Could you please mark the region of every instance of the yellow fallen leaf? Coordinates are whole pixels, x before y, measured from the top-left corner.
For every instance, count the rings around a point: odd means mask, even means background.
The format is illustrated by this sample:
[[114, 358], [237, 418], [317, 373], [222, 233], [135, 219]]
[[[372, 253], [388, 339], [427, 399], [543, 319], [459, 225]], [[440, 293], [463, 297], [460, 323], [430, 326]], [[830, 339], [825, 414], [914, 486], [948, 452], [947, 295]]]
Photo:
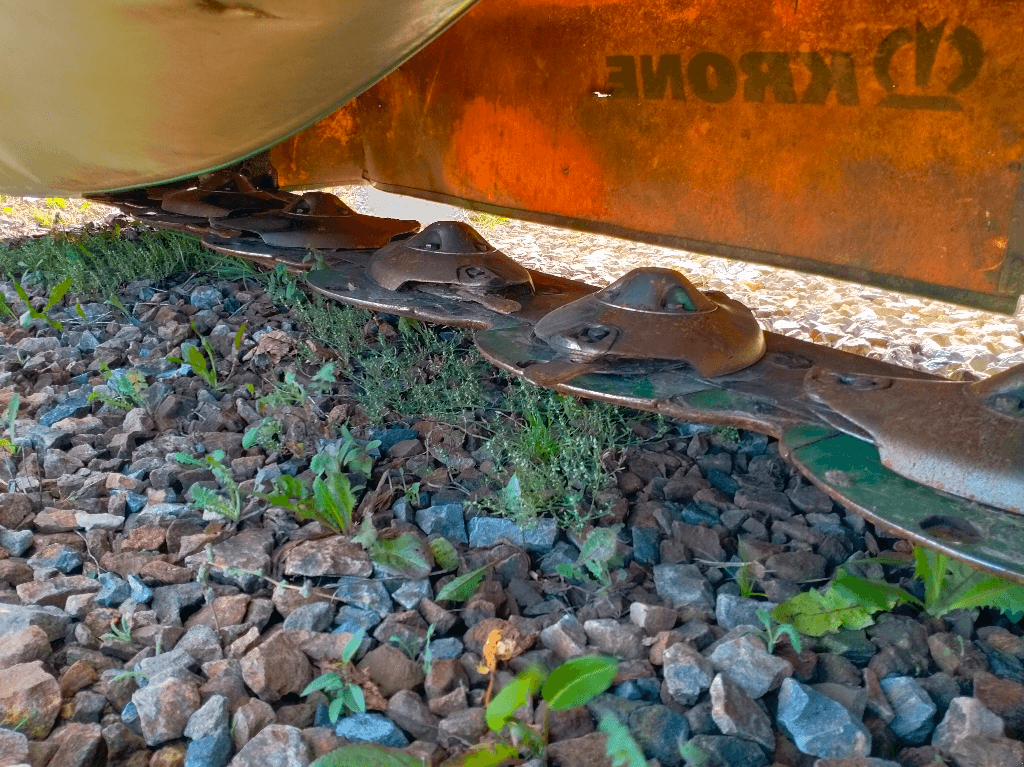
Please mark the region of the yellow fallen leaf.
[[512, 656], [500, 657], [505, 653], [499, 653], [499, 646], [504, 652], [506, 643], [502, 642], [502, 633], [500, 629], [494, 629], [489, 633], [482, 650], [483, 661], [478, 667], [479, 673], [492, 673], [496, 671], [499, 658], [503, 660], [507, 660]]

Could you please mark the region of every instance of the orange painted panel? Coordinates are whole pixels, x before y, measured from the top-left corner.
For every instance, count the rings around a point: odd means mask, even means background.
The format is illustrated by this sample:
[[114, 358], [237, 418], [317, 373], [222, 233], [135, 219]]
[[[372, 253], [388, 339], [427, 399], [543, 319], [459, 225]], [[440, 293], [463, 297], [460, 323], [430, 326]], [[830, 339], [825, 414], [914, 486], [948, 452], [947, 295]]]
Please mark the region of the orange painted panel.
[[[1024, 244], [1015, 224], [1024, 140], [1024, 5], [1014, 2], [874, 0], [693, 0], [484, 0], [445, 34], [357, 100], [367, 179], [412, 194], [454, 199], [537, 219], [850, 278], [1011, 312], [1024, 285]], [[340, 167], [307, 150], [303, 184], [329, 180]], [[292, 141], [301, 146], [315, 135], [307, 132]]]

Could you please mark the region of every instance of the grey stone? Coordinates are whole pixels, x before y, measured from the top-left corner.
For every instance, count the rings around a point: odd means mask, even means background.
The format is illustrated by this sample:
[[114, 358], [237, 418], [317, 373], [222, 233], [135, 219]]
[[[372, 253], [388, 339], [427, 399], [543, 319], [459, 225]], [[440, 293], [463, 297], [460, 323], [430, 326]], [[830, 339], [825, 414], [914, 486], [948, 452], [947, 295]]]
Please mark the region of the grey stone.
[[710, 689], [712, 707], [711, 714], [714, 721], [724, 735], [733, 735], [756, 743], [769, 752], [774, 751], [776, 743], [772, 724], [768, 716], [754, 700], [748, 696], [742, 688], [732, 680], [728, 674], [718, 673], [712, 683]]
[[429, 710], [420, 695], [410, 690], [400, 690], [389, 698], [387, 709], [387, 717], [415, 739], [420, 740], [436, 741], [438, 737], [438, 719]]
[[[271, 530], [260, 528], [245, 530], [212, 547], [214, 567], [210, 567], [212, 580], [236, 586], [246, 593], [254, 593], [263, 582], [263, 578], [252, 573], [264, 571], [270, 565], [270, 554], [274, 545], [274, 536]], [[185, 560], [186, 565], [196, 570], [208, 562], [206, 551], [190, 555]]]
[[34, 570], [40, 570], [55, 569], [65, 574], [69, 574], [82, 566], [82, 556], [74, 549], [65, 545], [51, 545], [43, 548], [27, 560], [27, 564]]
[[914, 678], [906, 676], [883, 678], [880, 685], [895, 713], [895, 718], [887, 725], [896, 735], [911, 745], [921, 745], [926, 741], [934, 726], [934, 718], [937, 708], [927, 693]]
[[462, 504], [452, 503], [420, 509], [415, 512], [415, 522], [426, 535], [437, 534], [453, 542], [469, 543]]
[[632, 734], [648, 759], [658, 759], [660, 763], [666, 767], [678, 767], [683, 762], [679, 747], [690, 737], [689, 728], [686, 720], [680, 715], [664, 705], [650, 705], [635, 710], [628, 716], [628, 725]]
[[664, 564], [653, 567], [655, 584], [657, 595], [677, 609], [688, 608], [712, 612], [714, 608], [714, 593], [710, 584], [697, 566], [681, 564], [672, 565]]
[[15, 765], [29, 763], [29, 745], [27, 736], [20, 732], [8, 729], [0, 728], [0, 759], [5, 759], [4, 764]]
[[648, 634], [653, 636], [663, 631], [667, 631], [673, 628], [678, 618], [678, 613], [672, 609], [656, 605], [650, 605], [640, 602], [631, 602], [630, 607], [630, 619], [632, 623], [642, 629]]
[[154, 593], [152, 588], [145, 584], [138, 575], [133, 573], [128, 576], [127, 581], [129, 586], [131, 599], [138, 604], [147, 604], [152, 601]]
[[64, 449], [70, 446], [70, 434], [63, 430], [52, 427], [47, 427], [40, 424], [34, 424], [27, 429], [24, 434], [20, 434], [14, 441], [18, 446], [32, 446], [36, 451], [41, 453], [53, 449]]
[[733, 680], [742, 687], [751, 698], [757, 699], [782, 684], [783, 680], [793, 675], [793, 667], [788, 661], [768, 653], [764, 643], [760, 638], [747, 634], [724, 638], [716, 644], [708, 657], [716, 671], [728, 673]]
[[127, 582], [113, 573], [105, 572], [99, 574], [97, 579], [101, 586], [100, 590], [95, 596], [96, 603], [104, 607], [116, 607], [131, 597], [131, 591]]
[[656, 528], [635, 526], [631, 528], [631, 535], [633, 547], [633, 559], [641, 565], [650, 566], [657, 565], [660, 559], [659, 548], [660, 531]]
[[77, 692], [74, 698], [74, 709], [70, 720], [77, 723], [98, 723], [101, 713], [106, 706], [107, 700], [104, 695], [87, 690]]
[[63, 610], [56, 607], [48, 606], [41, 607], [5, 604], [0, 603], [0, 637], [10, 636], [19, 632], [30, 626], [38, 626], [46, 632], [47, 636], [51, 642], [66, 635], [67, 631], [71, 624], [71, 618]]
[[343, 602], [376, 612], [382, 619], [391, 613], [392, 606], [392, 600], [383, 583], [376, 580], [368, 580], [351, 576], [343, 576], [338, 579], [338, 584], [334, 594]]
[[695, 649], [684, 643], [678, 643], [667, 648], [663, 654], [663, 673], [668, 692], [674, 700], [685, 706], [692, 706], [701, 694], [710, 687], [714, 676], [714, 671], [711, 663]]
[[952, 700], [944, 718], [934, 730], [931, 745], [946, 751], [951, 751], [955, 743], [969, 736], [1004, 736], [1004, 721], [974, 697], [957, 697]]
[[647, 650], [643, 645], [644, 633], [642, 629], [631, 623], [620, 624], [616, 619], [596, 619], [587, 621], [582, 625], [590, 644], [595, 647], [601, 652], [625, 660], [635, 660], [646, 658]]
[[839, 703], [789, 678], [783, 681], [779, 697], [776, 721], [779, 727], [794, 743], [802, 753], [824, 758], [848, 758], [869, 756], [872, 742], [870, 733], [861, 722], [853, 720], [848, 710]]
[[391, 595], [393, 600], [400, 604], [406, 609], [415, 609], [419, 604], [422, 599], [433, 599], [433, 592], [429, 578], [409, 580], [403, 582]]
[[228, 705], [228, 701], [223, 695], [212, 695], [209, 700], [192, 714], [184, 730], [184, 736], [193, 740], [214, 734], [222, 729], [226, 735], [230, 727]]
[[[200, 697], [197, 686], [192, 682], [173, 677], [168, 677], [157, 683], [151, 678], [150, 683], [133, 694], [132, 701], [138, 712], [141, 733], [149, 746], [153, 747], [182, 736], [190, 717], [200, 706]], [[125, 721], [126, 726], [132, 727], [130, 723]]]
[[[200, 664], [223, 659], [224, 655], [219, 637], [214, 629], [205, 623], [197, 623], [187, 630], [174, 646], [174, 652], [180, 651], [184, 653], [196, 662]], [[191, 668], [182, 658], [182, 667]]]
[[751, 625], [759, 629], [763, 626], [757, 615], [757, 610], [765, 610], [770, 612], [779, 605], [774, 602], [721, 593], [717, 597], [715, 611], [716, 619], [720, 627], [728, 631], [732, 630], [741, 625]]
[[46, 427], [51, 427], [58, 422], [66, 418], [72, 418], [83, 417], [91, 413], [92, 404], [89, 400], [89, 395], [84, 393], [78, 393], [66, 398], [39, 418], [39, 423]]
[[192, 291], [189, 297], [189, 303], [201, 310], [209, 310], [223, 301], [223, 293], [217, 288], [210, 286], [199, 286]]
[[34, 537], [32, 530], [25, 530], [15, 531], [0, 527], [0, 547], [4, 548], [11, 556], [20, 557], [32, 546]]
[[355, 742], [369, 742], [381, 745], [402, 748], [408, 747], [410, 742], [395, 723], [388, 718], [378, 713], [368, 712], [355, 714], [339, 719], [335, 728], [336, 734]]
[[184, 762], [184, 767], [224, 767], [228, 762], [232, 745], [231, 739], [227, 728], [193, 740], [189, 744], [186, 751]]
[[125, 521], [123, 517], [113, 514], [105, 513], [93, 514], [82, 512], [77, 512], [75, 516], [76, 522], [79, 527], [86, 531], [94, 530], [116, 531], [123, 527]]
[[455, 637], [449, 637], [431, 641], [429, 645], [430, 652], [434, 660], [447, 659], [456, 659], [460, 657], [464, 651], [464, 645], [462, 641]]
[[283, 629], [298, 629], [315, 632], [322, 632], [327, 630], [331, 625], [334, 619], [334, 607], [330, 602], [324, 601], [302, 605], [294, 610], [284, 619]]
[[681, 746], [681, 751], [686, 767], [768, 767], [768, 760], [761, 748], [752, 742], [730, 736], [701, 734], [695, 736]]
[[474, 548], [488, 548], [495, 545], [504, 538], [514, 545], [521, 547], [530, 552], [546, 554], [552, 550], [559, 533], [557, 522], [553, 519], [547, 518], [539, 519], [534, 527], [525, 529], [507, 519], [495, 517], [475, 517], [468, 522], [469, 545]]
[[301, 729], [290, 725], [270, 724], [262, 729], [248, 741], [230, 763], [230, 767], [307, 767], [310, 762], [310, 748], [303, 738]]
[[343, 605], [336, 614], [334, 621], [337, 627], [333, 633], [339, 633], [343, 632], [354, 633], [361, 629], [368, 633], [381, 622], [382, 616], [374, 610], [365, 609], [351, 605]]
[[159, 674], [169, 671], [178, 671], [191, 672], [197, 670], [199, 666], [198, 662], [181, 646], [176, 646], [173, 650], [140, 660], [136, 665], [136, 670], [144, 674], [151, 679]]
[[569, 614], [564, 616], [557, 622], [541, 631], [540, 640], [542, 645], [553, 652], [562, 660], [567, 660], [582, 655], [587, 642], [587, 636], [583, 627], [573, 615]]
[[180, 615], [182, 609], [194, 607], [202, 603], [204, 599], [202, 585], [194, 580], [188, 583], [163, 586], [154, 588], [152, 601], [150, 605], [151, 609], [157, 613], [161, 623], [173, 626], [182, 626]]

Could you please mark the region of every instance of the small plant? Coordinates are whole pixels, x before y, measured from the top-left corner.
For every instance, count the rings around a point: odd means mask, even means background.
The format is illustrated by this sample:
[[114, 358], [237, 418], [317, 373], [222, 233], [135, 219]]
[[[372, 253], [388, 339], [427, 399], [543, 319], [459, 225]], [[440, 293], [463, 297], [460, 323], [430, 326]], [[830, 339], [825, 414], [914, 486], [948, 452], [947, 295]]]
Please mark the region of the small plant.
[[374, 461], [368, 452], [380, 446], [380, 440], [372, 440], [363, 447], [355, 439], [344, 423], [341, 427], [341, 444], [320, 453], [311, 460], [311, 469], [317, 474], [325, 474], [332, 470], [344, 469], [358, 473], [366, 477], [371, 476]]
[[110, 393], [96, 392], [91, 393], [88, 398], [90, 402], [96, 399], [109, 406], [125, 410], [130, 410], [136, 407], [148, 408], [149, 404], [146, 399], [145, 392], [148, 387], [145, 376], [136, 370], [130, 370], [116, 375], [105, 362], [100, 361], [100, 371]]
[[121, 616], [120, 627], [116, 621], [112, 622], [110, 632], [102, 635], [101, 639], [109, 641], [119, 641], [132, 646], [134, 645], [131, 629], [129, 625], [127, 616]]
[[285, 371], [281, 381], [276, 383], [273, 390], [259, 399], [261, 409], [283, 406], [305, 407], [310, 397], [319, 395], [331, 391], [336, 383], [334, 371], [334, 363], [327, 363], [316, 373], [311, 378], [308, 385], [304, 385], [299, 382], [294, 371]]
[[745, 598], [760, 597], [766, 596], [764, 593], [755, 591], [756, 580], [751, 576], [747, 562], [740, 562], [735, 568], [732, 574], [740, 591], [740, 595]]
[[764, 629], [760, 631], [749, 630], [745, 633], [753, 633], [761, 637], [766, 643], [768, 653], [773, 653], [776, 646], [783, 635], [788, 637], [791, 645], [797, 653], [802, 652], [802, 643], [799, 633], [793, 625], [777, 622], [768, 610], [758, 609], [756, 614]]
[[356, 713], [365, 713], [366, 709], [365, 695], [359, 685], [350, 680], [349, 664], [362, 643], [364, 633], [361, 628], [351, 638], [343, 649], [339, 666], [340, 672], [330, 672], [322, 675], [308, 684], [299, 695], [306, 696], [316, 691], [323, 691], [331, 701], [328, 707], [328, 715], [332, 724], [337, 722], [343, 712]]
[[34, 319], [43, 320], [56, 330], [62, 330], [63, 324], [50, 318], [47, 313], [66, 295], [72, 284], [72, 278], [67, 278], [53, 288], [48, 296], [47, 302], [42, 310], [38, 311], [33, 308], [28, 295], [23, 286], [17, 282], [14, 282], [14, 287], [18, 295], [27, 306], [27, 316], [25, 322], [26, 327]]
[[14, 393], [10, 402], [5, 410], [4, 421], [7, 431], [7, 437], [0, 440], [0, 446], [12, 455], [17, 455], [20, 450], [19, 446], [15, 444], [16, 438], [15, 426], [20, 403], [20, 399], [18, 393]]
[[[556, 566], [557, 572], [564, 577], [582, 582], [596, 588], [600, 594], [606, 597], [614, 583], [610, 567], [616, 567], [622, 565], [622, 558], [617, 549], [617, 533], [622, 527], [621, 523], [608, 528], [594, 528], [589, 534], [584, 542], [576, 564], [562, 563]], [[626, 575], [619, 569], [615, 575], [620, 576]]]
[[[512, 741], [526, 747], [535, 756], [542, 757], [549, 738], [549, 715], [551, 711], [560, 712], [584, 705], [610, 687], [617, 671], [618, 660], [593, 654], [569, 660], [548, 674], [534, 666], [520, 673], [500, 691], [486, 707], [485, 717], [488, 727], [496, 733], [508, 728]], [[617, 722], [601, 722], [610, 736], [606, 751], [618, 766], [624, 763], [632, 766], [646, 763], [639, 748], [626, 728]], [[539, 691], [546, 704], [544, 719], [539, 733], [534, 727], [515, 718], [515, 712]], [[462, 764], [468, 765], [473, 763], [464, 759]], [[518, 756], [518, 749], [509, 756]], [[641, 761], [637, 763], [637, 754], [641, 755]]]
[[[1024, 587], [1001, 578], [976, 570], [941, 553], [919, 546], [914, 546], [915, 574], [924, 584], [925, 597], [922, 601], [906, 590], [882, 580], [858, 577], [842, 567], [826, 591], [813, 590], [795, 596], [775, 608], [771, 615], [780, 622], [791, 622], [801, 633], [816, 636], [846, 628], [861, 628], [873, 624], [875, 612], [891, 610], [901, 604], [910, 604], [919, 608], [927, 617], [940, 618], [953, 610], [981, 607], [993, 608], [1012, 616], [1017, 615], [1024, 601]], [[859, 560], [853, 564], [872, 563], [907, 565], [904, 560], [883, 557], [870, 560]]]
[[268, 451], [277, 451], [282, 447], [281, 438], [283, 431], [282, 424], [276, 418], [264, 417], [257, 425], [250, 428], [243, 434], [242, 447], [247, 450], [255, 446], [259, 446]]
[[[317, 463], [318, 473], [311, 486], [292, 476], [283, 474], [273, 478], [271, 493], [259, 496], [271, 504], [285, 509], [302, 519], [315, 519], [342, 534], [349, 534], [353, 529], [353, 514], [358, 500], [348, 477], [342, 470], [337, 458], [328, 456]], [[321, 452], [317, 457], [327, 455]]]
[[430, 645], [435, 626], [434, 624], [430, 624], [423, 639], [412, 639], [404, 640], [397, 636], [392, 636], [389, 641], [400, 649], [412, 660], [419, 660], [421, 664], [425, 674], [429, 675], [432, 669], [433, 659]]
[[199, 346], [191, 344], [182, 347], [185, 358], [173, 357], [167, 357], [168, 361], [178, 364], [189, 364], [193, 373], [206, 382], [209, 387], [215, 391], [219, 390], [219, 383], [214, 350], [208, 339], [200, 335], [193, 322], [190, 326], [199, 338]]
[[192, 490], [193, 498], [192, 507], [208, 511], [236, 522], [240, 519], [243, 501], [240, 489], [229, 468], [224, 465], [225, 454], [223, 450], [216, 450], [200, 460], [182, 452], [175, 453], [175, 458], [180, 464], [193, 466], [210, 470], [223, 491], [223, 495], [202, 485], [193, 485]]

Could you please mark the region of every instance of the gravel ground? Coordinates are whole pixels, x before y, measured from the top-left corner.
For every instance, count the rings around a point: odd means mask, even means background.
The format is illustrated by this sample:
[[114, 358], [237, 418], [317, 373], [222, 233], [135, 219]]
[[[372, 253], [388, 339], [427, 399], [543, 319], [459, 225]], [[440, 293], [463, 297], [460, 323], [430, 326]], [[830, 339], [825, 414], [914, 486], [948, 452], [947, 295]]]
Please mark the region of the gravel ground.
[[[587, 532], [568, 534], [546, 519], [526, 531], [467, 502], [499, 487], [508, 467], [495, 467], [482, 437], [488, 427], [389, 414], [384, 431], [368, 421], [350, 379], [298, 407], [267, 401], [288, 369], [313, 386], [298, 358], [308, 339], [295, 317], [281, 312], [256, 285], [181, 276], [156, 285], [142, 280], [120, 291], [134, 321], [114, 316], [107, 305], [86, 302], [87, 328], [66, 306], [54, 310], [64, 329], [0, 322], [0, 406], [20, 396], [13, 439], [19, 450], [0, 465], [0, 717], [0, 766], [73, 767], [101, 764], [159, 767], [300, 767], [345, 742], [368, 741], [404, 749], [434, 765], [496, 737], [483, 720], [490, 677], [478, 670], [485, 644], [496, 630], [511, 647], [493, 676], [496, 690], [532, 663], [550, 667], [581, 654], [598, 653], [621, 660], [612, 688], [588, 706], [552, 715], [547, 764], [564, 767], [608, 765], [595, 723], [609, 711], [627, 725], [652, 766], [739, 765], [795, 767], [1000, 767], [1024, 761], [1024, 631], [993, 610], [960, 611], [931, 620], [906, 607], [880, 614], [873, 625], [806, 640], [799, 652], [785, 640], [769, 652], [754, 614], [832, 576], [838, 564], [881, 553], [910, 562], [906, 543], [886, 536], [800, 480], [764, 436], [674, 422], [663, 435], [638, 419], [636, 445], [614, 452], [615, 482], [603, 492], [602, 530], [620, 523], [606, 589], [562, 577], [556, 566], [576, 562]], [[385, 541], [410, 536], [424, 562], [380, 563], [349, 536], [332, 535], [320, 522], [301, 521], [254, 495], [283, 473], [311, 482], [310, 454], [344, 442], [337, 425], [348, 422], [358, 440], [382, 440], [361, 504]], [[236, 523], [192, 506], [199, 488], [225, 488], [211, 471], [175, 459], [180, 450], [202, 461], [218, 452], [240, 492], [243, 521]], [[325, 693], [300, 694], [310, 679], [334, 670], [364, 691], [368, 712], [330, 719]], [[219, 391], [175, 362], [194, 326], [211, 341], [220, 363]], [[134, 370], [148, 385], [141, 406], [121, 409], [89, 394], [111, 394], [102, 365], [123, 376]], [[554, 235], [496, 221], [484, 234], [514, 254]], [[436, 599], [446, 582], [493, 562], [477, 591], [465, 602]], [[243, 434], [267, 415], [281, 420], [284, 446], [244, 448]], [[909, 566], [855, 565], [865, 575], [913, 587]], [[398, 326], [378, 317], [362, 328], [368, 346], [400, 338]], [[432, 555], [437, 539], [453, 543], [459, 567], [450, 570]], [[339, 662], [352, 635], [367, 632], [351, 667]], [[531, 703], [520, 714], [539, 728], [544, 706]], [[743, 561], [754, 595], [744, 597], [735, 570]], [[420, 493], [403, 493], [407, 477], [420, 482]], [[0, 285], [12, 306], [18, 303], [9, 283]], [[608, 248], [628, 248], [618, 241], [596, 238]], [[244, 321], [241, 350], [232, 343]]]

